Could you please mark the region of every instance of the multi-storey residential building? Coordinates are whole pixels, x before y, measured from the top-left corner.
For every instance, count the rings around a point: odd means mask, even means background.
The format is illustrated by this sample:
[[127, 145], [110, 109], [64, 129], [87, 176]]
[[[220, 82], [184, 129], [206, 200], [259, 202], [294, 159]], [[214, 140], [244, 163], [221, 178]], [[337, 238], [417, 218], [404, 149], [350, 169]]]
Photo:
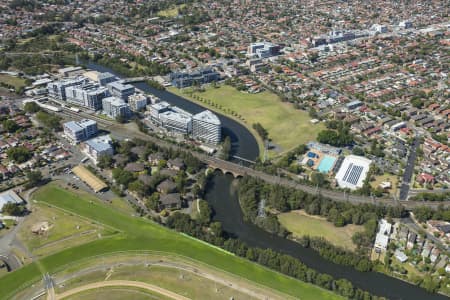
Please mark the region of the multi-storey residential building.
[[108, 135], [103, 135], [105, 136], [101, 136], [90, 139], [83, 143], [83, 150], [89, 157], [93, 159], [96, 164], [102, 156], [111, 156], [114, 154], [111, 137]]
[[66, 88], [70, 87], [77, 86], [84, 84], [88, 81], [85, 77], [80, 77], [69, 79], [61, 80], [49, 83], [47, 86], [47, 88], [49, 96], [56, 99], [65, 101], [66, 99]]
[[166, 102], [162, 102], [151, 105], [150, 110], [151, 115], [150, 116], [151, 120], [160, 126], [170, 131], [179, 133], [184, 134], [190, 134], [192, 131], [192, 115], [189, 113], [177, 107], [171, 106]]
[[108, 116], [112, 118], [116, 118], [120, 116], [124, 117], [128, 117], [130, 113], [130, 109], [128, 104], [123, 101], [122, 99], [115, 97], [107, 97], [102, 100], [103, 112]]
[[98, 131], [96, 122], [88, 119], [84, 119], [80, 121], [70, 121], [63, 124], [64, 133], [72, 142], [77, 143], [83, 141], [92, 137], [97, 134]]
[[247, 54], [250, 57], [266, 58], [276, 56], [280, 54], [280, 46], [269, 42], [261, 42], [257, 43], [253, 43], [248, 47]]
[[91, 81], [82, 85], [70, 86], [65, 89], [66, 101], [80, 106], [86, 107], [93, 110], [100, 110], [102, 107], [102, 99], [108, 96], [108, 89], [97, 84], [93, 84]]
[[145, 95], [141, 94], [134, 94], [128, 98], [128, 103], [132, 111], [139, 111], [145, 108], [147, 104], [147, 98]]
[[221, 141], [221, 123], [219, 119], [215, 114], [208, 110], [207, 110], [193, 116], [192, 134], [195, 139], [201, 140], [209, 143], [216, 144]]
[[111, 82], [106, 85], [107, 86], [109, 91], [112, 96], [119, 98], [126, 102], [130, 96], [134, 94], [135, 93], [135, 89], [132, 85], [128, 84], [122, 84], [121, 82], [115, 81]]
[[183, 72], [175, 72], [170, 74], [170, 78], [172, 85], [178, 88], [182, 88], [190, 86], [194, 84], [194, 83], [203, 84], [209, 83], [214, 81], [218, 81], [220, 78], [220, 74], [212, 69], [210, 68], [204, 68], [189, 73]]

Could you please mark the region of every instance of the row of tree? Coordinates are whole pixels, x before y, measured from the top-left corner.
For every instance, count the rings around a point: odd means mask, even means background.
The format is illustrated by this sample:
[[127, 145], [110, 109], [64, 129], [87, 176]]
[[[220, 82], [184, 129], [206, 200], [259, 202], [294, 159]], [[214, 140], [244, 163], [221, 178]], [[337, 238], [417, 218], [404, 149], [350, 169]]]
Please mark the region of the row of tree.
[[324, 240], [318, 240], [310, 238], [306, 238], [308, 242], [303, 241], [304, 246], [310, 246], [316, 250], [324, 257], [336, 263], [353, 266], [359, 270], [368, 271], [372, 269], [372, 265], [366, 257], [373, 241], [377, 227], [377, 220], [382, 217], [404, 217], [407, 213], [403, 207], [384, 207], [368, 204], [356, 205], [346, 202], [336, 202], [322, 196], [309, 194], [302, 191], [277, 185], [269, 184], [252, 177], [243, 177], [240, 183], [238, 193], [240, 205], [245, 219], [252, 222], [270, 232], [284, 236], [290, 234], [278, 222], [277, 218], [269, 213], [264, 222], [258, 214], [258, 206], [261, 200], [265, 199], [265, 205], [280, 212], [286, 212], [291, 210], [304, 209], [309, 215], [319, 215], [326, 218], [330, 222], [339, 227], [349, 224], [364, 225], [366, 231], [355, 233], [352, 239], [358, 248], [355, 253], [339, 248]]
[[227, 233], [222, 231], [222, 227], [219, 222], [205, 223], [204, 220], [192, 220], [188, 215], [177, 212], [167, 218], [166, 225], [171, 228], [190, 235], [220, 247], [239, 256], [305, 282], [314, 284], [350, 299], [380, 299], [380, 298], [360, 289], [354, 287], [352, 283], [345, 279], [336, 279], [327, 274], [320, 273], [308, 267], [294, 257], [276, 252], [270, 249], [263, 249], [249, 246], [245, 243], [237, 239], [231, 238]]

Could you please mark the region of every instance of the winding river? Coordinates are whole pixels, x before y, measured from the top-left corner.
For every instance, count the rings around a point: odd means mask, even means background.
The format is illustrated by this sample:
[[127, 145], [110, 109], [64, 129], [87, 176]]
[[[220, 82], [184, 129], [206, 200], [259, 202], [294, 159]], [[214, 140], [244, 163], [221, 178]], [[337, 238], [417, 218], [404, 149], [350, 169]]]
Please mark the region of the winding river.
[[[297, 243], [271, 234], [250, 223], [244, 222], [242, 212], [239, 204], [236, 190], [238, 182], [230, 175], [224, 175], [217, 171], [210, 183], [205, 197], [215, 211], [214, 219], [221, 222], [224, 230], [252, 246], [263, 248], [269, 248], [296, 257], [308, 266], [322, 273], [326, 273], [336, 278], [344, 278], [349, 280], [357, 287], [377, 295], [392, 299], [428, 300], [449, 299], [442, 295], [429, 293], [423, 289], [395, 278], [376, 272], [360, 272], [352, 268], [335, 264], [321, 257], [316, 251], [303, 247]], [[232, 154], [246, 159], [253, 160], [259, 155], [258, 145], [253, 135], [242, 125], [228, 117], [218, 114], [223, 126], [223, 132], [232, 139]], [[151, 93], [168, 102], [192, 113], [197, 113], [205, 109], [204, 108], [183, 98], [166, 91], [157, 90], [144, 83], [138, 83], [134, 86], [148, 93]], [[90, 62], [87, 67], [96, 71], [116, 73], [110, 69]]]

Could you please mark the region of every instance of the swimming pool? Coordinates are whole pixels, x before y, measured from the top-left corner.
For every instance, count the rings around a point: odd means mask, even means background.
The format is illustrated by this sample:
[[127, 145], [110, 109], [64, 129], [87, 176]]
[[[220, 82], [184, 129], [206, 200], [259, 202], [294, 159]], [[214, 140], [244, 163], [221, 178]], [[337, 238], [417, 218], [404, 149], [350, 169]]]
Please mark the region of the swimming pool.
[[327, 173], [332, 169], [334, 164], [336, 160], [336, 157], [325, 155], [320, 162], [317, 168], [318, 171], [323, 173]]

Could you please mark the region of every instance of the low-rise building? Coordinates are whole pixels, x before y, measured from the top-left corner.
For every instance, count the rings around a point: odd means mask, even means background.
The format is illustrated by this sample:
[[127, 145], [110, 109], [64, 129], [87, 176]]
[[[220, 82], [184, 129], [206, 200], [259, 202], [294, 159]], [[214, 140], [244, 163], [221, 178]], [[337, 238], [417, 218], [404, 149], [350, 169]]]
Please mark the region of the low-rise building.
[[92, 120], [84, 119], [80, 121], [70, 121], [63, 124], [63, 128], [65, 136], [73, 142], [78, 143], [85, 140], [90, 138], [97, 134], [98, 131], [97, 126], [97, 122]]
[[112, 140], [110, 136], [108, 135], [103, 135], [105, 136], [101, 136], [90, 139], [83, 143], [83, 151], [95, 162], [93, 163], [97, 163], [102, 156], [111, 156], [115, 153], [114, 152], [112, 145]]
[[147, 102], [147, 98], [145, 95], [141, 94], [133, 94], [135, 95], [131, 95], [128, 99], [128, 103], [130, 107], [131, 110], [136, 112], [146, 108]]
[[118, 81], [114, 81], [107, 84], [106, 85], [111, 95], [115, 97], [119, 98], [126, 102], [130, 96], [134, 94], [135, 93], [135, 89], [132, 85], [128, 84], [124, 84]]

